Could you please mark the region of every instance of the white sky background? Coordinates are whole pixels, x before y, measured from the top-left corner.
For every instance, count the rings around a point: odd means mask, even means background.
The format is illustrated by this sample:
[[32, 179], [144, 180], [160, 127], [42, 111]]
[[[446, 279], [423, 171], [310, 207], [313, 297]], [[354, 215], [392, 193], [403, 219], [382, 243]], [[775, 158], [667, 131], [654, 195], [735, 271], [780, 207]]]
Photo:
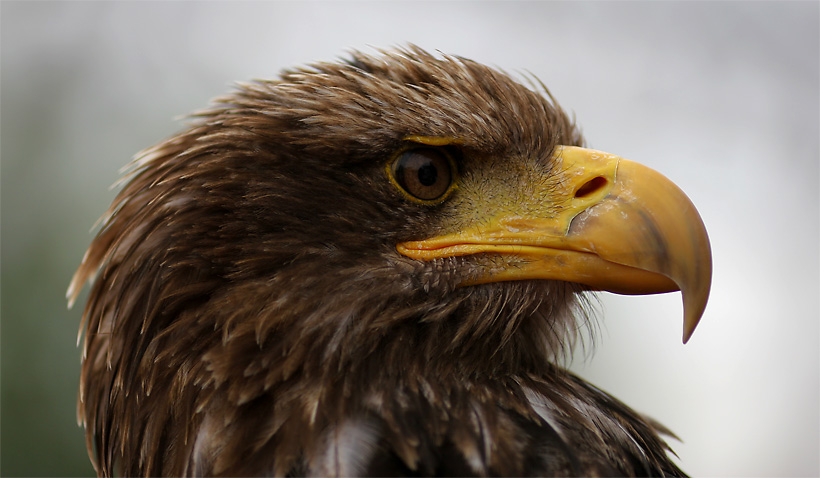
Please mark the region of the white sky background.
[[[689, 345], [681, 345], [682, 311], [679, 294], [649, 297], [601, 295], [600, 332], [592, 358], [574, 361], [572, 368], [593, 383], [672, 428], [686, 443], [673, 443], [684, 469], [694, 476], [817, 476], [820, 472], [820, 364], [819, 161], [820, 8], [817, 2], [627, 3], [558, 2], [494, 3], [356, 2], [158, 3], [2, 3], [2, 250], [4, 290], [17, 266], [24, 270], [38, 241], [51, 240], [60, 245], [46, 274], [64, 288], [91, 238], [88, 230], [114, 197], [108, 187], [132, 155], [181, 129], [175, 117], [203, 107], [237, 80], [275, 76], [282, 68], [344, 56], [347, 50], [415, 43], [425, 48], [464, 56], [512, 72], [530, 72], [541, 78], [564, 108], [575, 113], [590, 146], [646, 164], [675, 181], [697, 205], [710, 234], [715, 262], [711, 302]], [[52, 318], [37, 312], [39, 301], [16, 317], [3, 316], [4, 332], [9, 320], [32, 321], [43, 330], [60, 321], [74, 331], [82, 308]], [[79, 369], [78, 350], [70, 348], [67, 356], [52, 359]], [[71, 335], [42, 339], [73, 342]]]

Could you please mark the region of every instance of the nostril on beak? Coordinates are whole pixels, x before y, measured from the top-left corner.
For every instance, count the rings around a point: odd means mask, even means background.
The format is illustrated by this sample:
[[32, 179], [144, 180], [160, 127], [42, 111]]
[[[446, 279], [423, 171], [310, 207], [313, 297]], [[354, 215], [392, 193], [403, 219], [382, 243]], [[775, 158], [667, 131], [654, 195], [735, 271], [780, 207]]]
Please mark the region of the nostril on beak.
[[607, 185], [607, 181], [604, 177], [598, 176], [591, 179], [584, 184], [577, 190], [575, 194], [575, 198], [584, 198], [592, 195]]

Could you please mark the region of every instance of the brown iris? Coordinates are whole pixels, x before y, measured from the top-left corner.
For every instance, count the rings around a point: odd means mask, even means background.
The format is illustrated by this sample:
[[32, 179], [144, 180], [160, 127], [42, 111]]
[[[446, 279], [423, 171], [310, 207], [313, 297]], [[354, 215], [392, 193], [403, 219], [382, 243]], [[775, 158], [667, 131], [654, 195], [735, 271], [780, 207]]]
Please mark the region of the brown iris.
[[427, 202], [442, 199], [451, 189], [453, 182], [453, 173], [452, 160], [443, 148], [429, 148], [421, 147], [406, 150], [400, 153], [394, 160], [390, 169], [393, 178], [398, 186], [413, 198]]

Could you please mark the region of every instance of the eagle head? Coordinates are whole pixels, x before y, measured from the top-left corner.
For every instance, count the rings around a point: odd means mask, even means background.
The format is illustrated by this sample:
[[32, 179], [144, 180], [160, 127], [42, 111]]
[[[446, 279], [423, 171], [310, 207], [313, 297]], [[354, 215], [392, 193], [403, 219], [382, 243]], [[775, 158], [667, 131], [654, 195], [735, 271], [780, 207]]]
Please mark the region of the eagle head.
[[354, 52], [350, 60], [284, 71], [278, 79], [248, 82], [193, 117], [191, 127], [137, 156], [68, 290], [73, 301], [84, 282], [93, 281], [82, 328], [85, 335], [79, 409], [93, 461], [100, 475], [370, 475], [679, 474], [658, 434], [667, 430], [553, 363], [569, 349], [585, 316], [585, 290], [631, 293], [683, 292], [686, 340], [706, 307], [711, 273], [708, 238], [698, 214], [683, 192], [656, 171], [607, 153], [585, 149], [579, 129], [539, 82], [524, 86], [504, 73], [463, 58], [433, 55], [413, 46], [372, 56]]

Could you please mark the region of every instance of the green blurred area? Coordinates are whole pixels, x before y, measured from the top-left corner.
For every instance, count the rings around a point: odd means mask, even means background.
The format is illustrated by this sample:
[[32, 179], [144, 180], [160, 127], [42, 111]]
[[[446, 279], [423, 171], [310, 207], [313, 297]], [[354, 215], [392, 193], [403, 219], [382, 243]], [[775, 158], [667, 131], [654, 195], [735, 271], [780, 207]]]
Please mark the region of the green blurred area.
[[[94, 472], [85, 451], [84, 434], [76, 419], [76, 406], [80, 367], [80, 350], [76, 345], [82, 306], [68, 310], [64, 296], [73, 270], [80, 261], [89, 236], [75, 233], [88, 230], [94, 221], [83, 201], [77, 199], [61, 170], [71, 159], [72, 151], [66, 150], [57, 119], [61, 109], [62, 82], [66, 77], [44, 76], [50, 62], [52, 76], [60, 64], [56, 58], [41, 58], [23, 69], [14, 64], [17, 48], [25, 47], [25, 37], [16, 34], [24, 27], [19, 21], [33, 22], [36, 11], [21, 11], [18, 4], [1, 3], [2, 51], [2, 114], [0, 208], [2, 243], [0, 314], [2, 321], [0, 333], [0, 473], [4, 476], [93, 476]], [[103, 188], [97, 212], [101, 214], [107, 192]]]
[[[68, 269], [54, 266], [66, 262], [60, 255], [61, 246], [59, 236], [51, 235], [29, 244], [23, 255], [16, 257], [3, 256], [2, 271], [2, 336], [0, 342], [3, 384], [0, 397], [2, 424], [0, 431], [2, 476], [89, 476], [94, 474], [86, 455], [82, 430], [76, 422], [76, 400], [79, 375], [80, 351], [69, 338], [77, 334], [79, 315], [77, 310], [68, 313], [60, 292], [65, 290]], [[2, 213], [6, 218], [6, 204], [4, 200]]]

